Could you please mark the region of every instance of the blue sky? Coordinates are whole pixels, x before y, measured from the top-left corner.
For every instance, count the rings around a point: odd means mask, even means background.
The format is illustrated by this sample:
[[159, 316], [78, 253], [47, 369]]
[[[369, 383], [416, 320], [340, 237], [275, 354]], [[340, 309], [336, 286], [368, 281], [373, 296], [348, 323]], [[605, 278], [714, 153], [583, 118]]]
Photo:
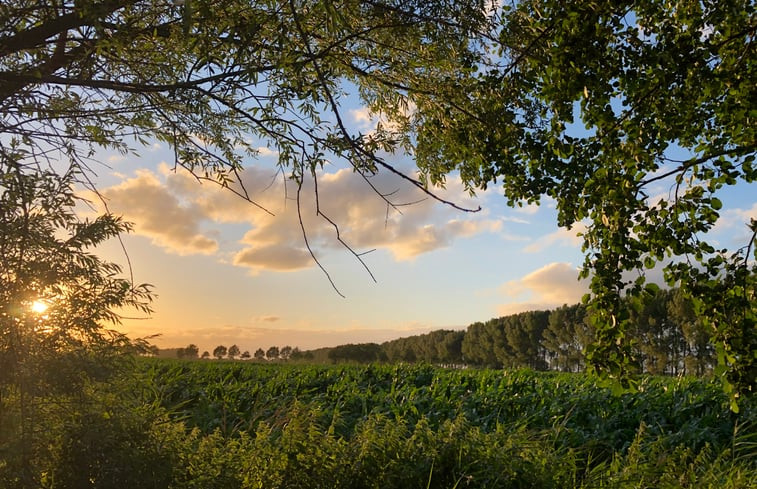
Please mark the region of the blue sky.
[[[243, 350], [289, 345], [305, 349], [348, 343], [386, 340], [442, 328], [463, 329], [470, 323], [520, 311], [548, 308], [579, 301], [587, 286], [576, 279], [583, 257], [580, 250], [579, 225], [570, 231], [556, 227], [553, 201], [543, 200], [542, 205], [511, 209], [495, 186], [471, 199], [454, 175], [440, 193], [445, 198], [469, 207], [482, 206], [479, 213], [464, 213], [428, 199], [396, 211], [390, 208], [350, 169], [328, 165], [318, 177], [322, 208], [339, 227], [343, 237], [357, 253], [375, 250], [362, 256], [376, 282], [351, 252], [336, 241], [332, 226], [315, 216], [312, 190], [304, 191], [303, 218], [312, 248], [344, 297], [339, 296], [305, 249], [293, 195], [294, 186], [276, 172], [276, 153], [261, 145], [259, 158], [244, 169], [242, 178], [255, 201], [276, 215], [272, 216], [210, 183], [201, 184], [183, 170], [174, 171], [169, 147], [158, 144], [139, 150], [140, 156], [107, 154], [101, 156], [108, 166], [98, 169], [98, 185], [111, 211], [134, 223], [134, 232], [124, 240], [136, 281], [153, 283], [157, 296], [152, 317], [125, 320], [123, 329], [133, 336], [162, 335], [153, 342], [161, 347], [178, 347], [193, 343], [210, 352], [217, 345], [236, 344]], [[744, 223], [757, 214], [753, 188], [742, 186], [727, 192], [714, 240], [729, 247], [746, 245], [747, 233]], [[393, 176], [382, 172], [371, 183], [393, 195], [394, 202], [413, 202], [423, 198], [420, 192]], [[360, 108], [347, 111], [352, 127], [367, 131], [376, 121]], [[117, 242], [110, 242], [99, 251], [111, 261], [126, 264], [125, 254]], [[394, 158], [394, 163], [412, 171], [412, 162]], [[668, 192], [662, 182], [656, 192]]]

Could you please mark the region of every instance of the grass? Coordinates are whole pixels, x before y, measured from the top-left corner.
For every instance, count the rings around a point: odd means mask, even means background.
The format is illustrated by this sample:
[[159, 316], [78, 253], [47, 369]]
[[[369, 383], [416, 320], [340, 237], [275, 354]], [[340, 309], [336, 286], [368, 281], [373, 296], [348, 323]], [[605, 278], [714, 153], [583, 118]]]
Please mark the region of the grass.
[[615, 396], [587, 375], [481, 370], [448, 370], [427, 366], [312, 366], [258, 365], [229, 362], [177, 362], [148, 360], [140, 363], [142, 379], [168, 414], [164, 422], [155, 424], [153, 435], [164, 444], [162, 450], [173, 454], [171, 487], [276, 488], [397, 488], [642, 487], [714, 487], [751, 488], [757, 478], [757, 456], [753, 399], [746, 399], [740, 415], [733, 415], [719, 385], [707, 379], [646, 378], [639, 393]]

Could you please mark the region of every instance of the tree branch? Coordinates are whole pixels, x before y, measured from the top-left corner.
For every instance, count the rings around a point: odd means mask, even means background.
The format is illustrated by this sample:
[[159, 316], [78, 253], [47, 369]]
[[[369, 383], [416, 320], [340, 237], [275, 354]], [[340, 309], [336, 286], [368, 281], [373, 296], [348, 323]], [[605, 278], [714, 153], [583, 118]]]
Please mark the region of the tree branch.
[[674, 169], [659, 175], [640, 181], [637, 185], [637, 190], [639, 190], [650, 183], [664, 179], [676, 174], [684, 172], [692, 167], [703, 163], [709, 160], [723, 156], [736, 156], [750, 153], [756, 150], [757, 146], [753, 145], [751, 146], [741, 147], [732, 149], [724, 150], [708, 155], [688, 160], [684, 162]]

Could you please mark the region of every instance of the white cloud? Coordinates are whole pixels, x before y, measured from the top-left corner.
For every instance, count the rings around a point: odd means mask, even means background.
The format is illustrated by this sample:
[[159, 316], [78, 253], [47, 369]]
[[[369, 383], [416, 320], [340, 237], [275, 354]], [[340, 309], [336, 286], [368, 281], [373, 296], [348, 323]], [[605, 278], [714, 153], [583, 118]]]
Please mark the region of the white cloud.
[[573, 304], [579, 302], [588, 291], [588, 283], [586, 279], [578, 281], [579, 270], [568, 263], [560, 262], [553, 262], [530, 273], [516, 280], [507, 282], [500, 287], [500, 292], [510, 300], [498, 307], [498, 313], [504, 315], [531, 310], [542, 309], [551, 309], [566, 304]]
[[747, 209], [734, 208], [721, 211], [720, 216], [711, 232], [716, 233], [727, 231], [732, 234], [736, 233], [743, 234], [745, 238], [749, 235], [747, 226], [751, 219], [757, 219], [757, 202]]
[[514, 210], [519, 213], [527, 215], [533, 215], [538, 212], [540, 208], [540, 204], [525, 204], [521, 207], [515, 207]]
[[500, 217], [500, 220], [504, 222], [512, 222], [518, 224], [527, 224], [531, 223], [529, 221], [524, 219], [511, 216], [502, 216], [504, 217]]
[[[366, 135], [370, 135], [374, 133], [380, 123], [383, 129], [392, 132], [399, 129], [397, 121], [390, 120], [386, 114], [380, 113], [374, 113], [367, 107], [359, 107], [361, 108], [348, 110], [352, 121], [359, 130]], [[401, 117], [411, 117], [417, 109], [412, 100], [406, 99], [406, 106], [401, 113]]]
[[191, 203], [183, 203], [163, 185], [156, 175], [149, 171], [139, 170], [135, 177], [127, 179], [119, 184], [102, 190], [101, 193], [108, 203], [111, 212], [123, 216], [126, 221], [134, 222], [136, 233], [150, 237], [154, 243], [168, 250], [181, 255], [192, 254], [214, 254], [218, 248], [218, 242], [200, 231], [200, 224], [205, 216]]
[[112, 164], [119, 163], [125, 160], [126, 158], [124, 155], [116, 154], [112, 155], [109, 155], [107, 159], [108, 163]]
[[[192, 253], [217, 254], [219, 260], [226, 260], [255, 272], [262, 270], [292, 271], [315, 266], [304, 242], [296, 200], [297, 188], [276, 170], [251, 167], [241, 172], [241, 179], [252, 200], [271, 212], [273, 216], [213, 183], [201, 182], [182, 170], [175, 172], [166, 164], [161, 164], [157, 173], [141, 169], [135, 176], [103, 191], [114, 212], [135, 223], [135, 233], [149, 236], [154, 243], [175, 253], [186, 254]], [[395, 210], [369, 187], [359, 174], [347, 169], [318, 175], [319, 207], [321, 213], [338, 225], [341, 238], [357, 251], [377, 248], [389, 251], [396, 260], [407, 260], [450, 245], [457, 239], [471, 237], [481, 233], [499, 233], [502, 227], [502, 220], [488, 218], [484, 213], [466, 214], [427, 198], [418, 190], [386, 172], [369, 178], [372, 186], [398, 206]], [[318, 254], [334, 249], [344, 252], [336, 238], [335, 228], [316, 212], [316, 199], [313, 182], [306, 182], [300, 191], [301, 216], [312, 248]], [[224, 249], [219, 251], [219, 243], [212, 233], [200, 231], [202, 222], [230, 223], [247, 228], [237, 237], [224, 236]], [[449, 178], [446, 190], [438, 190], [443, 197], [470, 207], [476, 207], [475, 203], [465, 192], [459, 178]], [[416, 202], [408, 207], [401, 204]], [[237, 246], [225, 244], [233, 241]]]
[[373, 116], [370, 111], [367, 107], [362, 107], [358, 109], [351, 109], [349, 112], [353, 120], [360, 128], [365, 129], [372, 129], [375, 125], [373, 118]]
[[266, 157], [271, 156], [276, 156], [279, 154], [278, 151], [273, 150], [268, 147], [264, 146], [259, 146], [261, 147], [256, 148], [256, 150], [260, 156]]
[[523, 251], [530, 253], [540, 252], [547, 248], [555, 246], [567, 246], [580, 247], [583, 242], [583, 238], [577, 234], [586, 232], [586, 226], [580, 222], [573, 225], [572, 229], [560, 228], [556, 231], [539, 238], [529, 245], [525, 247]]

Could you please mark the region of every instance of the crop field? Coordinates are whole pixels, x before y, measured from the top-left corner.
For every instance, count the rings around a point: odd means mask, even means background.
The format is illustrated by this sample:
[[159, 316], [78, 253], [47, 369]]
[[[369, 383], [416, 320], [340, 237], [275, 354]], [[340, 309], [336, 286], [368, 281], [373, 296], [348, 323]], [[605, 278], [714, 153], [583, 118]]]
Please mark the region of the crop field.
[[589, 375], [492, 370], [444, 369], [427, 365], [323, 366], [267, 365], [239, 362], [139, 360], [137, 381], [144, 397], [159, 403], [165, 414], [164, 422], [152, 429], [172, 465], [170, 487], [271, 488], [341, 487], [345, 488], [672, 487], [754, 487], [757, 476], [757, 440], [753, 397], [743, 400], [740, 414], [731, 413], [720, 385], [710, 380], [682, 378], [647, 378], [638, 393], [615, 395]]

